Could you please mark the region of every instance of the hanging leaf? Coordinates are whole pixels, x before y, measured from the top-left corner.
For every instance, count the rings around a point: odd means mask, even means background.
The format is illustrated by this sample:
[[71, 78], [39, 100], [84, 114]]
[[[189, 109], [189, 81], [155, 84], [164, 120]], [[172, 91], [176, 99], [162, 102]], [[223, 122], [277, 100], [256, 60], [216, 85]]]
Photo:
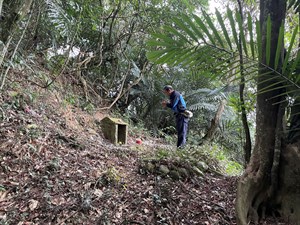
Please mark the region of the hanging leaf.
[[180, 20], [176, 18], [173, 19], [176, 25], [180, 28], [187, 34], [188, 34], [190, 38], [191, 38], [195, 41], [198, 42], [198, 39], [194, 34], [189, 28], [189, 27]]
[[261, 29], [260, 24], [257, 20], [256, 25], [257, 40], [258, 52], [258, 58], [260, 62], [262, 59], [262, 42]]
[[252, 58], [253, 60], [255, 57], [254, 47], [253, 30], [253, 25], [250, 13], [248, 13], [247, 22], [249, 34], [250, 40], [250, 46]]
[[227, 30], [225, 26], [224, 21], [219, 11], [216, 8], [216, 15], [219, 23], [222, 29], [222, 31], [224, 35], [228, 45], [230, 48], [230, 50], [233, 50], [230, 38], [229, 37]]
[[282, 72], [284, 75], [287, 68], [289, 58], [291, 54], [292, 48], [294, 44], [296, 36], [298, 32], [298, 27], [297, 25], [293, 32], [291, 40], [289, 46], [288, 50], [284, 59], [283, 65], [282, 68]]
[[206, 13], [202, 10], [203, 15], [205, 19], [212, 31], [214, 35], [217, 39], [222, 48], [226, 48], [225, 47], [221, 38], [218, 31], [217, 30], [213, 23], [211, 18], [209, 17], [207, 13]]
[[[215, 42], [212, 36], [207, 28], [204, 24], [202, 20], [196, 15], [193, 15], [193, 19], [194, 18], [196, 22], [203, 31], [207, 36], [212, 44], [215, 45]], [[205, 38], [203, 41], [206, 42]]]
[[270, 14], [267, 19], [267, 28], [266, 43], [266, 65], [270, 66], [271, 50], [271, 21]]
[[[241, 40], [244, 52], [245, 52], [246, 56], [248, 56], [248, 53], [246, 44], [246, 40], [244, 32], [243, 23], [242, 17], [240, 13], [237, 10], [236, 14], [236, 18], [239, 26], [239, 34], [240, 34], [239, 36]], [[239, 44], [238, 46], [240, 46]]]
[[231, 28], [233, 36], [233, 38], [237, 47], [237, 49], [239, 48], [239, 44], [237, 32], [235, 26], [235, 22], [234, 20], [232, 11], [231, 11], [228, 6], [227, 10], [227, 14], [230, 21]]
[[275, 61], [274, 69], [277, 70], [280, 58], [280, 57], [282, 53], [283, 48], [282, 47], [284, 35], [284, 24], [281, 24], [280, 31], [279, 29], [279, 34], [277, 46], [276, 50]]

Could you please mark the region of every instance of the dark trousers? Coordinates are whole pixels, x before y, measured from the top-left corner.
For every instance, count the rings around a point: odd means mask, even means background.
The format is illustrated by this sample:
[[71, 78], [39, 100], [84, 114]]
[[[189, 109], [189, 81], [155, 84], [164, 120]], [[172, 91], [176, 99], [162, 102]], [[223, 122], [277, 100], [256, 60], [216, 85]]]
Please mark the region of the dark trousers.
[[182, 147], [186, 144], [186, 140], [188, 127], [188, 123], [189, 119], [180, 114], [177, 114], [176, 117], [176, 126], [178, 138], [177, 145], [177, 147]]

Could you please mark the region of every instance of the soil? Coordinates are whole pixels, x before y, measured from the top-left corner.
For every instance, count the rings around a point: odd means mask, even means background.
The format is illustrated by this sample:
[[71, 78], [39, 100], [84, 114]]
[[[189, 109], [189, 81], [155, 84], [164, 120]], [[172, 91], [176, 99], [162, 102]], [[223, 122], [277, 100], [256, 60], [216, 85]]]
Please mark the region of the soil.
[[[237, 177], [222, 176], [212, 173], [207, 173], [203, 176], [196, 176], [176, 181], [170, 178], [152, 174], [142, 174], [139, 170], [140, 161], [147, 151], [156, 151], [155, 145], [162, 146], [166, 144], [161, 140], [157, 139], [145, 140], [140, 144], [136, 144], [136, 137], [131, 134], [127, 146], [116, 146], [111, 144], [103, 138], [98, 121], [104, 117], [104, 113], [98, 112], [91, 114], [69, 105], [62, 105], [57, 98], [46, 95], [34, 103], [23, 106], [16, 104], [16, 98], [11, 95], [2, 96], [1, 103], [2, 119], [0, 125], [0, 178], [0, 224], [24, 225], [35, 224], [97, 224], [101, 225], [122, 224], [149, 225], [159, 224], [172, 225], [189, 224], [212, 225], [236, 225], [234, 208]], [[260, 224], [286, 224], [272, 218]]]

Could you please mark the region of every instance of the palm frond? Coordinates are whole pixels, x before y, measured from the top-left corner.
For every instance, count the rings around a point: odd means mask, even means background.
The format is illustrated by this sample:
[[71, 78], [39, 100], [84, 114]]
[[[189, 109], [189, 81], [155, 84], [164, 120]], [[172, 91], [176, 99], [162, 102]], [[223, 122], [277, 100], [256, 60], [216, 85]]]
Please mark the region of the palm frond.
[[[259, 71], [260, 68], [266, 68], [264, 75], [273, 74], [272, 78], [276, 82], [281, 82], [283, 87], [289, 88], [293, 87], [300, 91], [298, 80], [293, 78], [298, 65], [300, 64], [300, 54], [298, 53], [296, 57], [292, 56], [292, 48], [295, 43], [298, 27], [294, 29], [288, 50], [282, 60], [282, 71], [277, 71], [281, 62], [283, 48], [284, 28], [283, 23], [280, 29], [279, 36], [275, 52], [276, 56], [274, 62], [271, 62], [271, 38], [272, 26], [270, 16], [267, 20], [267, 25], [266, 52], [262, 55], [262, 44], [260, 23], [253, 20], [249, 13], [246, 19], [249, 32], [246, 36], [243, 30], [243, 22], [240, 13], [235, 11], [235, 17], [232, 10], [228, 8], [225, 18], [216, 10], [216, 21], [209, 15], [203, 12], [203, 19], [197, 15], [190, 17], [184, 16], [174, 19], [174, 27], [169, 27], [157, 35], [152, 36], [152, 38], [149, 42], [150, 47], [156, 46], [156, 50], [148, 52], [147, 57], [154, 62], [159, 63], [165, 63], [171, 66], [179, 65], [180, 66], [194, 68], [205, 73], [216, 74], [211, 78], [216, 78], [231, 77], [230, 80], [238, 79], [240, 74], [238, 51], [240, 38], [245, 55], [242, 56], [244, 60], [244, 65], [243, 72], [248, 81], [257, 78], [258, 75], [262, 75]], [[269, 91], [274, 90], [270, 85]], [[264, 60], [266, 64], [259, 63]], [[214, 25], [213, 21], [219, 24]], [[264, 54], [265, 59], [261, 60]], [[226, 28], [225, 24], [230, 24]], [[252, 31], [256, 29], [256, 34]], [[256, 43], [254, 40], [256, 35]], [[250, 50], [251, 54], [247, 51]]]
[[191, 111], [204, 110], [214, 112], [218, 109], [217, 108], [216, 104], [209, 103], [205, 102], [198, 102], [198, 103], [190, 105], [189, 108]]

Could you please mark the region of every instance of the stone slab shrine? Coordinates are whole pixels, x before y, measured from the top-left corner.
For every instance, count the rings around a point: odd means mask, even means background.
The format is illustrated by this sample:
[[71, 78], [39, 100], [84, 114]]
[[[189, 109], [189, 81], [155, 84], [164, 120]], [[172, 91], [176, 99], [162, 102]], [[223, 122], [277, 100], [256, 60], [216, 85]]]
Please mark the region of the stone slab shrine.
[[101, 125], [102, 131], [105, 137], [106, 138], [116, 145], [119, 144], [127, 144], [128, 126], [128, 124], [118, 118], [117, 118], [106, 117], [101, 120]]

